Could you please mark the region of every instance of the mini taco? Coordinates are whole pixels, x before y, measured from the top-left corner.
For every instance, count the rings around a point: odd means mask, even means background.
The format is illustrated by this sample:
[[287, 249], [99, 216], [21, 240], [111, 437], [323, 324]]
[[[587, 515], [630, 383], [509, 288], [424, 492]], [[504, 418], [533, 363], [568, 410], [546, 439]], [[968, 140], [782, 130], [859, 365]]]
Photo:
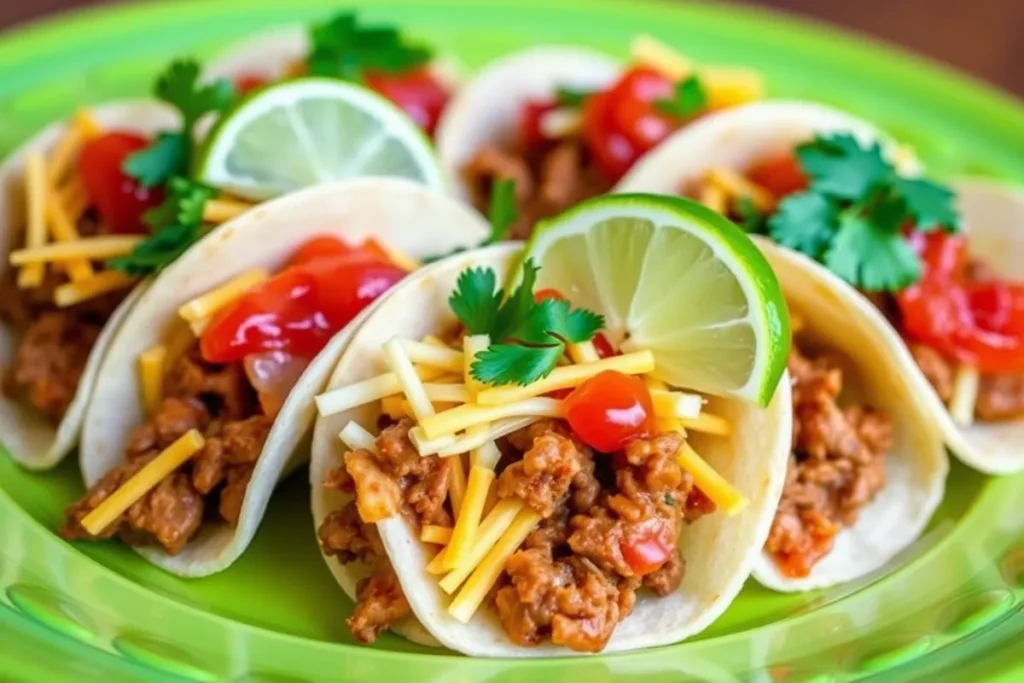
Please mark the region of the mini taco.
[[[311, 472], [314, 517], [325, 558], [356, 605], [349, 624], [357, 638], [368, 643], [394, 620], [415, 618], [444, 646], [472, 656], [554, 656], [585, 652], [625, 651], [679, 641], [705, 628], [727, 607], [742, 586], [763, 544], [781, 489], [790, 437], [789, 384], [780, 367], [767, 388], [766, 409], [742, 400], [704, 395], [665, 384], [672, 349], [630, 349], [622, 355], [602, 332], [603, 316], [568, 303], [549, 283], [515, 243], [455, 255], [409, 278], [366, 319], [340, 360], [326, 392], [319, 396]], [[603, 216], [626, 205], [613, 196], [576, 208]], [[778, 285], [764, 263], [757, 285], [776, 292]], [[657, 198], [635, 196], [657, 214], [667, 206]], [[515, 282], [506, 299], [494, 290], [497, 282]], [[543, 340], [549, 344], [540, 348], [503, 339]], [[501, 331], [520, 317], [518, 332]], [[396, 627], [407, 634], [409, 620]]]
[[244, 94], [282, 80], [306, 75], [327, 77], [363, 83], [405, 111], [428, 135], [432, 134], [457, 82], [453, 67], [444, 61], [436, 59], [433, 48], [405, 36], [399, 27], [362, 23], [354, 11], [344, 11], [307, 26], [296, 26], [261, 35], [236, 45], [214, 58], [206, 72], [206, 77], [228, 79]]
[[69, 539], [99, 540], [117, 536], [159, 567], [182, 576], [203, 576], [226, 568], [244, 551], [259, 525], [271, 494], [280, 478], [304, 460], [297, 447], [314, 419], [311, 398], [319, 391], [362, 316], [425, 255], [477, 244], [488, 230], [482, 220], [467, 208], [405, 181], [370, 179], [316, 187], [271, 201], [212, 231], [158, 277], [126, 319], [102, 365], [83, 433], [81, 459], [87, 494], [68, 507], [61, 535]]
[[748, 69], [694, 65], [692, 61], [645, 35], [634, 40], [629, 65], [603, 53], [578, 47], [556, 46], [530, 48], [504, 57], [487, 66], [460, 88], [443, 114], [435, 139], [444, 170], [457, 181], [458, 194], [481, 210], [490, 205], [496, 180], [514, 180], [520, 218], [511, 231], [514, 238], [527, 238], [538, 220], [558, 214], [581, 200], [606, 192], [642, 154], [673, 132], [706, 113], [761, 98], [764, 88], [760, 75]]
[[121, 172], [120, 163], [164, 127], [176, 123], [173, 110], [154, 103], [138, 101], [106, 105], [78, 113], [68, 122], [51, 125], [26, 143], [0, 166], [0, 182], [3, 188], [0, 224], [0, 373], [4, 376], [0, 409], [0, 437], [14, 460], [27, 467], [42, 470], [56, 465], [75, 446], [100, 363], [124, 317], [141, 294], [136, 279], [106, 266], [106, 259], [127, 252], [146, 230], [139, 218], [142, 212], [160, 203], [163, 194], [135, 184]]
[[1015, 448], [1016, 438], [1024, 434], [1024, 335], [1018, 311], [1024, 295], [1013, 246], [1020, 241], [1010, 233], [1021, 204], [1008, 188], [975, 182], [946, 187], [920, 177], [920, 167], [911, 155], [862, 120], [816, 104], [776, 102], [758, 104], [718, 114], [665, 142], [626, 176], [618, 189], [686, 193], [731, 216], [749, 229], [820, 262], [871, 300], [904, 341], [895, 350], [920, 387], [917, 397], [933, 410], [949, 447], [963, 462], [986, 473], [1007, 473], [1024, 469], [1024, 459]]

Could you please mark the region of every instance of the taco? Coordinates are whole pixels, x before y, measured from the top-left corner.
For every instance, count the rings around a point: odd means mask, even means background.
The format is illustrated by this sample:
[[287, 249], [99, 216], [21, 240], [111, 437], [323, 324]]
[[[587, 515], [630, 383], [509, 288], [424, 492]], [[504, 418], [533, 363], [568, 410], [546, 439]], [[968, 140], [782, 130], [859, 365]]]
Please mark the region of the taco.
[[213, 59], [205, 73], [208, 79], [224, 78], [232, 81], [240, 93], [244, 94], [285, 79], [308, 75], [360, 82], [391, 101], [410, 116], [428, 135], [432, 134], [458, 80], [456, 67], [444, 60], [436, 59], [433, 48], [410, 38], [395, 26], [362, 23], [354, 11], [343, 11], [307, 26], [295, 26], [257, 36], [233, 46]]
[[1018, 195], [1005, 187], [974, 181], [946, 187], [920, 177], [920, 166], [910, 154], [863, 121], [827, 107], [802, 102], [755, 104], [711, 117], [666, 142], [635, 167], [617, 189], [685, 193], [695, 197], [758, 232], [821, 263], [870, 299], [904, 341], [897, 348], [898, 357], [920, 387], [917, 398], [932, 410], [951, 450], [966, 464], [989, 474], [1024, 470], [1024, 459], [1015, 448], [1016, 438], [1024, 435], [1024, 322], [1024, 292], [1014, 250], [1019, 241], [1011, 231], [1020, 205]]
[[102, 358], [123, 318], [141, 294], [134, 278], [106, 267], [105, 258], [125, 252], [145, 229], [140, 220], [141, 213], [161, 202], [162, 194], [137, 185], [118, 168], [127, 155], [143, 147], [158, 130], [175, 122], [173, 110], [154, 103], [134, 101], [108, 105], [78, 112], [70, 122], [51, 125], [31, 139], [0, 165], [0, 183], [3, 189], [0, 224], [0, 360], [3, 383], [0, 405], [0, 438], [15, 461], [33, 470], [53, 467], [74, 448]]
[[[574, 308], [556, 292], [534, 288], [537, 271], [528, 259], [517, 272], [522, 247], [510, 243], [453, 256], [409, 278], [366, 319], [341, 358], [326, 392], [319, 396], [311, 469], [313, 511], [324, 556], [356, 606], [348, 623], [358, 640], [370, 642], [389, 625], [406, 636], [417, 620], [444, 646], [472, 656], [552, 656], [588, 652], [630, 650], [678, 641], [699, 632], [723, 612], [741, 588], [764, 541], [781, 489], [790, 436], [789, 385], [781, 370], [773, 378], [779, 387], [768, 407], [676, 389], [659, 380], [653, 351], [640, 349], [604, 358], [596, 349], [615, 354], [607, 339], [593, 334], [604, 321], [592, 311]], [[511, 378], [525, 366], [490, 365], [511, 348], [465, 330], [478, 305], [502, 300], [492, 289], [518, 272], [506, 306], [549, 311], [591, 325], [589, 332], [565, 331], [564, 359], [548, 358], [550, 375]]]
[[102, 365], [83, 433], [80, 456], [87, 494], [68, 507], [61, 535], [69, 539], [98, 540], [118, 536], [159, 567], [182, 576], [203, 576], [226, 568], [244, 551], [256, 531], [276, 482], [305, 459], [298, 446], [313, 420], [312, 396], [319, 391], [364, 313], [425, 256], [477, 244], [488, 230], [482, 220], [466, 207], [403, 180], [369, 179], [319, 186], [271, 201], [210, 232], [157, 278], [125, 320]]
[[791, 327], [794, 336], [788, 364], [792, 387], [793, 426], [792, 449], [785, 484], [763, 555], [754, 570], [755, 579], [772, 589], [790, 591], [817, 589], [857, 579], [881, 567], [918, 538], [941, 501], [949, 464], [943, 440], [926, 405], [917, 399], [918, 384], [907, 378], [900, 355], [888, 352], [897, 343], [871, 307], [828, 271], [806, 258], [762, 240], [761, 246], [779, 279], [791, 307]]
[[606, 193], [637, 159], [671, 133], [707, 113], [760, 98], [765, 90], [759, 73], [735, 67], [695, 66], [690, 59], [644, 35], [633, 42], [629, 64], [592, 49], [564, 46], [533, 47], [504, 57], [485, 67], [458, 90], [442, 116], [436, 135], [437, 152], [447, 173], [456, 180], [459, 195], [483, 211], [490, 205], [497, 181], [513, 181], [520, 218], [511, 230], [513, 238], [527, 238], [538, 220], [558, 214], [583, 199]]

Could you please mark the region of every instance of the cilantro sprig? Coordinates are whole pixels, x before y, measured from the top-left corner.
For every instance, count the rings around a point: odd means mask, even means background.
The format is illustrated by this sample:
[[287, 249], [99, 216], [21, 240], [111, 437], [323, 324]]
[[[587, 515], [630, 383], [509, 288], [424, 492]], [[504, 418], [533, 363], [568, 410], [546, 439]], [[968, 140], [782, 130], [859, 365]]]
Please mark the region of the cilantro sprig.
[[487, 268], [467, 269], [460, 274], [455, 290], [449, 298], [449, 305], [469, 334], [488, 334], [492, 343], [476, 356], [471, 368], [471, 375], [479, 381], [495, 385], [527, 385], [549, 375], [566, 350], [566, 343], [580, 343], [591, 340], [604, 325], [604, 317], [583, 308], [572, 309], [567, 300], [549, 298], [539, 302], [535, 300], [533, 291], [539, 269], [530, 258], [522, 266], [522, 279], [517, 288], [506, 298], [504, 290], [497, 288], [496, 272]]
[[123, 171], [148, 188], [163, 185], [173, 177], [187, 175], [190, 165], [196, 123], [206, 114], [222, 112], [230, 106], [234, 99], [235, 93], [232, 83], [224, 78], [205, 84], [199, 84], [200, 66], [197, 61], [190, 59], [180, 59], [172, 62], [157, 78], [154, 89], [155, 96], [178, 110], [182, 121], [180, 130], [160, 132], [149, 146], [127, 158], [123, 165]]
[[960, 217], [954, 205], [954, 193], [947, 188], [924, 178], [901, 178], [876, 141], [863, 146], [852, 134], [841, 133], [820, 136], [797, 147], [796, 154], [802, 170], [809, 180], [809, 189], [786, 197], [767, 221], [766, 231], [773, 240], [817, 260], [849, 283], [865, 291], [897, 291], [916, 283], [923, 274], [918, 254], [911, 247], [903, 232], [908, 229], [928, 234], [939, 229], [952, 233], [960, 231]]
[[708, 94], [699, 76], [693, 75], [676, 84], [671, 98], [656, 100], [653, 105], [661, 112], [680, 118], [689, 118], [701, 113], [707, 108], [709, 100]]
[[579, 109], [584, 106], [588, 98], [592, 96], [596, 91], [568, 87], [566, 86], [558, 86], [555, 92], [555, 103], [560, 107], [574, 109]]
[[215, 190], [197, 182], [176, 176], [167, 184], [167, 196], [161, 205], [146, 212], [143, 219], [153, 235], [136, 245], [130, 254], [109, 261], [107, 266], [134, 276], [145, 276], [158, 272], [181, 255], [204, 234], [203, 221], [203, 212], [206, 202], [215, 195]]
[[311, 49], [306, 58], [308, 72], [313, 75], [337, 78], [355, 82], [363, 82], [366, 70], [390, 73], [398, 73], [427, 64], [433, 58], [433, 52], [427, 47], [411, 43], [396, 27], [385, 25], [360, 25], [355, 12], [340, 12], [322, 23], [313, 25], [309, 33]]

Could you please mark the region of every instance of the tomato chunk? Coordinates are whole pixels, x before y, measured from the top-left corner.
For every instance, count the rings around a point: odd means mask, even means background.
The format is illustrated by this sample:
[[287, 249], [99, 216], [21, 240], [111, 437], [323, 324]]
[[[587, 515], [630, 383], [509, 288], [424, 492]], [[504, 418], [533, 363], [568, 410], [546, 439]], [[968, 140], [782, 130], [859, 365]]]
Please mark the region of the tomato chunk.
[[145, 212], [159, 205], [164, 199], [163, 188], [146, 188], [122, 170], [122, 166], [128, 157], [146, 147], [150, 141], [145, 137], [130, 132], [109, 131], [84, 144], [78, 160], [78, 173], [91, 203], [96, 209], [103, 224], [115, 233], [129, 234], [144, 232], [145, 228], [142, 218]]
[[[359, 248], [345, 253], [326, 253], [318, 257], [310, 257], [286, 268], [273, 277], [250, 290], [236, 302], [216, 315], [204, 332], [200, 341], [201, 352], [208, 361], [222, 363], [241, 361], [247, 356], [269, 351], [282, 351], [299, 358], [313, 358], [333, 335], [347, 325], [362, 310], [406, 275], [404, 271], [368, 249]], [[330, 252], [322, 243], [319, 247]]]
[[637, 576], [649, 574], [663, 566], [675, 550], [675, 541], [670, 524], [664, 519], [656, 517], [646, 521], [637, 527], [631, 525], [620, 543], [623, 558]]
[[255, 74], [243, 74], [235, 78], [234, 82], [237, 93], [241, 95], [246, 95], [268, 84], [270, 80], [263, 76]]
[[771, 157], [760, 162], [746, 172], [746, 176], [752, 182], [766, 189], [777, 199], [781, 199], [791, 194], [805, 190], [808, 186], [808, 180], [803, 171], [795, 154], [785, 154], [777, 157]]
[[550, 138], [544, 134], [541, 125], [542, 120], [546, 114], [559, 108], [558, 104], [554, 101], [528, 101], [523, 105], [520, 115], [519, 134], [521, 143], [524, 149], [532, 151], [542, 147], [551, 142]]
[[584, 442], [601, 452], [613, 452], [622, 448], [631, 440], [651, 433], [654, 426], [654, 416], [652, 400], [648, 389], [640, 378], [609, 370], [600, 373], [587, 380], [573, 391], [565, 400], [566, 418], [572, 428]]
[[601, 92], [587, 98], [583, 108], [583, 139], [597, 166], [611, 182], [618, 181], [639, 157], [641, 152], [615, 125], [613, 117], [614, 101], [610, 92]]
[[369, 87], [391, 101], [408, 114], [427, 133], [432, 135], [442, 112], [450, 96], [450, 92], [434, 75], [427, 66], [395, 74], [391, 73], [368, 71], [364, 76]]

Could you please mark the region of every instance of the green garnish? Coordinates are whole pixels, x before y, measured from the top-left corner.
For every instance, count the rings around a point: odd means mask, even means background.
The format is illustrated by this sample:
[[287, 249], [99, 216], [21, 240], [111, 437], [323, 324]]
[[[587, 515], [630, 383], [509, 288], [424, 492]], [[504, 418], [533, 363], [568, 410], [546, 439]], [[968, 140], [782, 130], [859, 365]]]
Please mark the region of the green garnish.
[[766, 230], [766, 224], [767, 218], [759, 211], [751, 198], [747, 196], [742, 196], [737, 199], [734, 205], [734, 211], [738, 218], [737, 224], [747, 232], [751, 234], [764, 234]]
[[355, 12], [340, 12], [321, 24], [313, 25], [310, 30], [311, 49], [306, 59], [308, 72], [313, 75], [337, 78], [362, 83], [366, 69], [394, 74], [427, 64], [434, 55], [429, 48], [419, 45], [410, 44], [397, 27], [385, 25], [369, 26], [360, 26]]
[[588, 98], [593, 95], [595, 91], [586, 90], [560, 86], [556, 88], [555, 95], [555, 101], [558, 106], [572, 109], [582, 108]]
[[497, 386], [510, 384], [527, 385], [549, 375], [565, 352], [567, 343], [581, 343], [591, 340], [604, 325], [604, 317], [583, 308], [572, 309], [567, 300], [550, 298], [539, 302], [535, 300], [533, 291], [539, 269], [530, 258], [523, 263], [522, 282], [506, 299], [503, 289], [498, 289], [495, 271], [487, 268], [467, 269], [460, 274], [455, 290], [449, 298], [449, 305], [469, 334], [488, 334], [491, 340], [490, 346], [478, 354], [471, 368], [471, 375], [479, 381]]
[[154, 91], [156, 97], [176, 108], [180, 112], [182, 123], [180, 131], [162, 131], [149, 146], [127, 158], [123, 165], [124, 172], [137, 180], [146, 188], [162, 185], [175, 176], [188, 175], [195, 125], [205, 114], [223, 112], [232, 102], [235, 94], [233, 85], [225, 79], [220, 79], [208, 84], [199, 84], [200, 66], [197, 61], [190, 59], [174, 60], [157, 79]]
[[160, 271], [183, 253], [203, 235], [203, 210], [207, 201], [215, 195], [214, 189], [182, 177], [174, 177], [167, 185], [168, 193], [164, 202], [144, 215], [143, 220], [154, 234], [134, 247], [129, 255], [110, 260], [107, 266], [134, 276], [146, 276]]
[[675, 89], [672, 98], [656, 100], [653, 105], [663, 113], [680, 118], [689, 118], [698, 114], [705, 110], [709, 100], [707, 92], [698, 76], [693, 75], [675, 85]]
[[665, 504], [670, 505], [675, 505], [676, 503], [675, 497], [669, 493], [664, 494], [664, 500]]
[[808, 190], [785, 197], [767, 223], [767, 232], [774, 241], [814, 258], [852, 285], [866, 291], [898, 291], [918, 281], [922, 274], [920, 259], [903, 235], [906, 228], [927, 234], [939, 228], [953, 234], [960, 230], [960, 218], [954, 206], [954, 194], [946, 187], [921, 178], [901, 178], [876, 141], [863, 147], [850, 133], [817, 136], [813, 141], [799, 145], [795, 151], [801, 167], [810, 182]]

